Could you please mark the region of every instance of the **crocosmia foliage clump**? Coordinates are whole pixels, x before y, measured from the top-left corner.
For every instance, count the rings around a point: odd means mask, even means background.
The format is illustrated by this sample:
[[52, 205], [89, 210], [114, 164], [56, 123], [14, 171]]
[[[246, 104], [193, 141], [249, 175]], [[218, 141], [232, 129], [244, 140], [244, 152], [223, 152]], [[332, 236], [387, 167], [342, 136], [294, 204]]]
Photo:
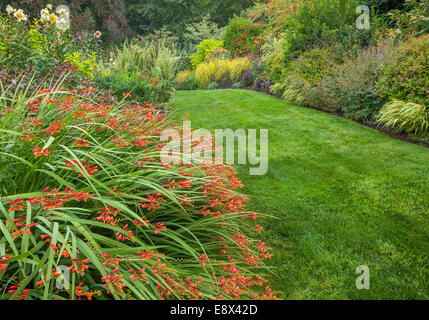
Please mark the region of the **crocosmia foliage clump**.
[[53, 88], [17, 93], [4, 88], [0, 102], [0, 299], [276, 299], [276, 293], [271, 290], [267, 282], [268, 271], [263, 261], [271, 256], [267, 247], [258, 237], [262, 229], [255, 221], [260, 215], [245, 209], [246, 197], [238, 193], [242, 185], [231, 167], [223, 165], [168, 165], [161, 161], [160, 151], [163, 145], [160, 139], [160, 132], [171, 125], [164, 113], [148, 102], [141, 106], [122, 103], [109, 104], [103, 93], [89, 87], [81, 91]]

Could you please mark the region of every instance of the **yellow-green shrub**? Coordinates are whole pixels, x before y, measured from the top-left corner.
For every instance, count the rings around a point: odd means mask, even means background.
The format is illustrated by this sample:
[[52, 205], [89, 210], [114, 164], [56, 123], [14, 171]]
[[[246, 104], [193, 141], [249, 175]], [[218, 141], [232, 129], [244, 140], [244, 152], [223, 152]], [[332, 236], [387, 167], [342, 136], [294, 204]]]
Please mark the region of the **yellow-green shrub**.
[[184, 70], [182, 71], [181, 71], [177, 74], [176, 79], [177, 86], [179, 89], [183, 89], [185, 86], [186, 81], [191, 77], [192, 77], [193, 73], [191, 70]]
[[222, 59], [220, 60], [215, 60], [214, 77], [216, 82], [220, 82], [228, 78], [231, 71], [232, 64], [231, 60]]
[[205, 62], [206, 57], [214, 52], [219, 49], [223, 49], [223, 41], [219, 40], [211, 39], [205, 39], [207, 40], [203, 40], [200, 44], [196, 46], [197, 48], [197, 53], [192, 54], [189, 58], [193, 67], [195, 68], [199, 65]]
[[211, 61], [211, 62], [198, 65], [198, 66], [195, 72], [195, 81], [199, 88], [205, 88], [212, 81], [214, 77], [214, 73], [216, 65], [215, 61]]
[[248, 58], [244, 57], [246, 58], [238, 58], [231, 60], [230, 75], [230, 80], [233, 81], [239, 81], [243, 74], [251, 68], [251, 63]]
[[78, 68], [79, 73], [85, 76], [90, 78], [94, 78], [94, 71], [96, 67], [96, 61], [97, 55], [93, 52], [88, 55], [84, 55], [84, 54], [78, 51], [76, 51], [66, 55], [66, 59], [74, 66]]
[[429, 128], [429, 111], [425, 105], [423, 105], [411, 102], [406, 102], [399, 100], [393, 100], [393, 101], [383, 106], [378, 115], [377, 122], [387, 128], [391, 129], [395, 132], [402, 132], [418, 134], [428, 132]]
[[227, 81], [234, 82], [240, 80], [244, 73], [248, 71], [251, 67], [251, 63], [248, 58], [237, 58], [232, 60], [222, 59], [215, 60], [201, 64], [197, 68], [195, 74], [195, 81], [199, 88], [204, 88], [213, 81], [219, 82], [219, 83]]

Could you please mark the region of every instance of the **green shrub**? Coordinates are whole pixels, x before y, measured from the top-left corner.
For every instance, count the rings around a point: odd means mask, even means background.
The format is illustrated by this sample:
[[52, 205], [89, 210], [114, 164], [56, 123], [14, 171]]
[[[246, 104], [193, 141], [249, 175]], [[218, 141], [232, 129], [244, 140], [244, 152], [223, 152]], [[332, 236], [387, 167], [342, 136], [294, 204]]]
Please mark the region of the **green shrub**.
[[330, 48], [322, 49], [315, 48], [300, 55], [299, 58], [291, 62], [285, 73], [288, 74], [292, 72], [298, 74], [300, 78], [307, 82], [311, 85], [314, 86], [318, 85], [323, 77], [331, 73], [335, 65], [340, 61], [339, 59]]
[[184, 89], [189, 90], [193, 90], [197, 89], [197, 86], [195, 76], [195, 72], [193, 72], [191, 76], [185, 81], [184, 85]]
[[155, 99], [155, 88], [151, 82], [149, 82], [147, 78], [139, 78], [127, 80], [124, 80], [120, 77], [114, 75], [102, 76], [96, 75], [94, 80], [99, 88], [105, 90], [111, 90], [114, 96], [121, 99], [125, 95], [129, 94], [131, 98], [135, 98], [138, 102], [142, 103], [145, 101], [155, 101], [158, 103], [162, 102]]
[[76, 51], [65, 55], [65, 57], [71, 64], [77, 68], [78, 72], [84, 76], [85, 77], [93, 79], [94, 77], [94, 71], [96, 67], [96, 59], [97, 57], [95, 53], [91, 53], [87, 56], [86, 56], [82, 53], [78, 51]]
[[376, 94], [375, 88], [370, 88], [365, 91], [361, 91], [355, 92], [349, 96], [345, 95], [341, 99], [343, 103], [342, 110], [346, 118], [353, 120], [357, 120], [366, 123], [373, 123], [378, 113], [382, 106], [386, 103], [386, 99], [383, 98]]
[[424, 0], [423, 1], [415, 0], [407, 0], [405, 3], [406, 10], [394, 10], [388, 13], [389, 17], [393, 20], [397, 27], [396, 33], [405, 37], [422, 35], [429, 32], [429, 2]]
[[345, 117], [368, 123], [373, 122], [376, 114], [387, 101], [386, 97], [381, 96], [377, 90], [377, 82], [383, 71], [384, 66], [391, 64], [397, 56], [397, 43], [395, 39], [390, 37], [378, 41], [377, 45], [357, 50], [356, 54], [351, 56], [347, 53], [343, 56], [339, 56], [334, 47], [323, 49], [313, 49], [302, 54], [297, 59], [292, 61], [284, 71], [285, 77], [284, 81], [276, 84], [272, 89], [272, 91], [291, 103], [311, 106], [329, 111], [343, 112]]
[[283, 47], [281, 38], [268, 37], [266, 42], [263, 48], [262, 63], [264, 70], [269, 78], [273, 81], [277, 83], [282, 82], [285, 76], [285, 52]]
[[200, 44], [196, 46], [197, 48], [197, 52], [193, 54], [189, 57], [192, 65], [195, 68], [206, 61], [206, 57], [215, 52], [216, 50], [223, 49], [223, 41], [219, 40], [211, 39], [205, 39], [207, 40], [203, 40]]
[[329, 75], [335, 67], [338, 59], [331, 49], [317, 49], [317, 48], [304, 53], [297, 59], [291, 62], [288, 67], [283, 70], [284, 78], [281, 83], [276, 86], [272, 89], [274, 93], [278, 94], [285, 100], [291, 103], [302, 105], [308, 105], [319, 108], [331, 110], [336, 108], [329, 103], [321, 93], [320, 84], [323, 78]]
[[255, 51], [255, 44], [257, 44], [257, 37], [262, 33], [262, 26], [254, 24], [251, 20], [241, 17], [234, 17], [229, 23], [223, 36], [224, 45], [226, 50], [230, 51], [233, 56], [244, 56]]
[[[354, 25], [357, 18], [356, 9], [360, 4], [358, 0], [312, 0], [301, 2], [298, 6], [295, 14], [291, 15], [290, 19], [287, 19], [283, 42], [286, 58], [290, 59], [295, 57], [300, 53], [305, 51], [314, 46], [321, 47], [327, 43], [331, 43], [341, 41], [350, 30], [350, 28], [357, 29]], [[358, 30], [354, 33], [359, 36], [363, 36], [367, 32], [372, 34], [372, 30], [368, 31], [364, 30]]]
[[[271, 92], [278, 95], [284, 100], [292, 104], [304, 106], [306, 103], [306, 98], [302, 95], [300, 90], [298, 89], [299, 87], [297, 82], [294, 86], [281, 83], [277, 83], [270, 88]], [[300, 87], [302, 89], [303, 85], [302, 83]]]
[[291, 16], [295, 14], [296, 10], [296, 6], [301, 2], [307, 0], [272, 0], [268, 1], [257, 1], [253, 7], [249, 11], [248, 15], [251, 20], [256, 23], [264, 23], [264, 28], [263, 32], [264, 36], [278, 36], [282, 34], [287, 27], [287, 22]]
[[429, 130], [429, 110], [427, 106], [410, 102], [406, 102], [398, 100], [394, 100], [387, 104], [381, 109], [377, 118], [378, 123], [387, 128], [391, 129], [395, 132], [404, 132], [412, 134], [416, 134], [427, 133]]
[[143, 102], [147, 100], [151, 100], [155, 103], [163, 103], [169, 100], [174, 90], [176, 73], [178, 66], [178, 60], [174, 53], [172, 48], [166, 47], [162, 42], [158, 43], [152, 41], [140, 40], [136, 40], [129, 43], [125, 42], [121, 48], [117, 48], [111, 55], [109, 61], [105, 62], [101, 61], [97, 66], [97, 73], [95, 80], [98, 86], [103, 89], [107, 89], [112, 88], [117, 96], [121, 98], [124, 93], [131, 93], [138, 101]]
[[232, 87], [235, 89], [240, 89], [242, 86], [241, 82], [236, 82], [234, 83], [233, 83]]
[[391, 38], [386, 38], [378, 41], [377, 45], [358, 50], [355, 56], [350, 57], [346, 56], [342, 64], [335, 66], [330, 73], [321, 80], [319, 89], [320, 97], [338, 110], [344, 112], [344, 116], [351, 119], [370, 123], [374, 121], [374, 117], [381, 108], [388, 101], [385, 97], [379, 94], [377, 87], [377, 82], [382, 75], [384, 66], [393, 62], [397, 55], [397, 43], [395, 39]]
[[383, 70], [384, 74], [380, 79], [378, 86], [380, 94], [388, 98], [418, 103], [419, 104], [429, 105], [429, 34], [416, 39], [411, 39], [401, 46], [398, 58], [390, 64], [387, 64]]
[[206, 15], [208, 16], [203, 17], [201, 21], [185, 25], [185, 31], [183, 35], [184, 39], [189, 43], [193, 45], [196, 45], [200, 43], [205, 39], [209, 39], [209, 38], [217, 40], [221, 40], [223, 35], [225, 31], [225, 28], [221, 28], [218, 24], [210, 20], [210, 15]]
[[211, 83], [207, 85], [207, 89], [210, 90], [218, 89], [219, 87], [219, 83], [217, 82], [211, 82]]

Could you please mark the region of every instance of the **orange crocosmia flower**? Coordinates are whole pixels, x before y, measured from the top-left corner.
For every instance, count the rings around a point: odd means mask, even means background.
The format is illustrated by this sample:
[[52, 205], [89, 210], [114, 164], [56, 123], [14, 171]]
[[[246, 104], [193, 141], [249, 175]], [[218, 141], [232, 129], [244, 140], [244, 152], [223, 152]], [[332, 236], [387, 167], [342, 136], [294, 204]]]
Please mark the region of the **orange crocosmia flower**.
[[43, 150], [39, 147], [37, 147], [32, 150], [34, 154], [34, 155], [36, 158], [42, 156], [47, 156], [51, 154], [51, 152], [46, 149], [48, 148], [43, 149]]
[[49, 128], [46, 129], [45, 132], [47, 135], [52, 136], [54, 135], [64, 128], [65, 125], [64, 120], [59, 120], [49, 125]]
[[203, 267], [207, 266], [207, 263], [208, 259], [206, 255], [204, 254], [202, 254], [198, 260], [198, 262], [202, 264]]
[[8, 203], [10, 206], [9, 212], [14, 211], [23, 211], [24, 209], [23, 203], [25, 202], [24, 200], [20, 200], [19, 196], [18, 198], [13, 201]]
[[162, 231], [166, 231], [167, 229], [164, 225], [164, 223], [160, 222], [159, 222], [154, 226], [155, 230], [155, 234], [159, 234]]
[[22, 135], [22, 138], [21, 136], [20, 140], [25, 141], [30, 141], [34, 140], [35, 135], [31, 133], [32, 134], [27, 135], [29, 136], [25, 135]]
[[79, 139], [81, 140], [75, 139], [75, 140], [77, 144], [77, 147], [89, 147], [89, 145], [88, 141], [83, 138]]

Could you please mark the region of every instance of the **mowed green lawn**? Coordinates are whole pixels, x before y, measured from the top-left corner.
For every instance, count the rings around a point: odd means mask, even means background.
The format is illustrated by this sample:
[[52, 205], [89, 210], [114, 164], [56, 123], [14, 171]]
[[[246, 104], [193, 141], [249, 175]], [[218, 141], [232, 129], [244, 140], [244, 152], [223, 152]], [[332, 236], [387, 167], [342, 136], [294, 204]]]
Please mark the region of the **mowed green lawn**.
[[[251, 197], [251, 205], [254, 210], [278, 217], [262, 221], [265, 229], [264, 237], [273, 249], [274, 256], [271, 262], [277, 275], [273, 280], [273, 288], [283, 291], [283, 299], [429, 299], [429, 149], [391, 138], [374, 130], [335, 116], [306, 108], [292, 106], [271, 96], [244, 90], [218, 90], [214, 91], [178, 91], [171, 102], [177, 113], [178, 124], [182, 118], [191, 119], [193, 129], [269, 129], [269, 170], [265, 176], [250, 176], [248, 166], [236, 166], [246, 187], [243, 191]], [[361, 265], [368, 265], [370, 272], [370, 290], [360, 290], [356, 289], [356, 268]]]

